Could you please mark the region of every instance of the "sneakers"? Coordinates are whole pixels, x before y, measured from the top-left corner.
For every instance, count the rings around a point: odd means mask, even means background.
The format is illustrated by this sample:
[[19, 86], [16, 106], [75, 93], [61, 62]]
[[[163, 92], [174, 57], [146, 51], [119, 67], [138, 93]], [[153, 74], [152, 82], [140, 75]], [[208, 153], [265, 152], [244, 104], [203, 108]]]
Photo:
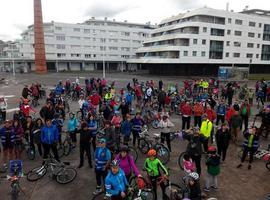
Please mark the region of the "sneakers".
[[212, 189], [217, 190], [218, 190], [218, 187], [212, 186], [211, 187]]
[[248, 170], [251, 170], [251, 165], [248, 165]]
[[81, 163], [77, 168], [79, 169], [83, 167], [83, 165]]
[[96, 195], [102, 192], [102, 189], [95, 189], [97, 190], [93, 192], [93, 195]]
[[210, 190], [210, 189], [206, 187], [203, 189], [205, 192], [209, 192]]
[[239, 168], [243, 167], [242, 166], [242, 164], [240, 164], [236, 167]]

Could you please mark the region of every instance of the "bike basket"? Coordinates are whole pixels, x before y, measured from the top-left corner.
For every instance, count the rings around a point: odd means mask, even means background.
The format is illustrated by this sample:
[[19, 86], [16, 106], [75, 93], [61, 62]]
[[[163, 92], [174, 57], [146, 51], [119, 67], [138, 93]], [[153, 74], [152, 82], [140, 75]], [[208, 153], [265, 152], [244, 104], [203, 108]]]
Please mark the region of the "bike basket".
[[9, 171], [11, 176], [15, 176], [14, 175], [18, 176], [22, 175], [23, 171], [22, 173], [22, 161], [20, 160], [10, 160], [10, 164]]
[[143, 179], [139, 177], [138, 176], [137, 183], [139, 189], [143, 189], [145, 187], [145, 183]]

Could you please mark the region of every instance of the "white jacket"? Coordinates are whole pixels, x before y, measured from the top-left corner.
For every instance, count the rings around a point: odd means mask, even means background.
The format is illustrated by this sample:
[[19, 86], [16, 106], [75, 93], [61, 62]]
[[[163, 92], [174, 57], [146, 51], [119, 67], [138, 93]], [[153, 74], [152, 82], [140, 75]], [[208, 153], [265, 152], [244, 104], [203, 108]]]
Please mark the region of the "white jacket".
[[161, 120], [158, 125], [159, 128], [162, 128], [161, 132], [164, 133], [170, 133], [171, 132], [170, 128], [175, 126], [174, 125], [168, 118], [166, 121]]
[[2, 101], [0, 103], [0, 110], [7, 110], [7, 104], [6, 100]]

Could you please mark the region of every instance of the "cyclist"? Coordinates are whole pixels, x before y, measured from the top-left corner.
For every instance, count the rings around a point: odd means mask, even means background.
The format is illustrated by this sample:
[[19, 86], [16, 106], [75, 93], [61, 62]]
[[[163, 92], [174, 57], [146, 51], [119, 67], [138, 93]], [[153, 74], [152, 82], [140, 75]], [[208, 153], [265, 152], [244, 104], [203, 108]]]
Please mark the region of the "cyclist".
[[132, 173], [133, 172], [137, 177], [140, 176], [137, 166], [135, 164], [133, 157], [129, 154], [129, 150], [128, 146], [122, 146], [120, 149], [120, 153], [114, 159], [119, 161], [119, 165], [120, 167], [124, 172], [127, 179], [127, 181], [129, 181], [131, 177]]
[[83, 166], [84, 162], [84, 156], [85, 152], [88, 158], [88, 163], [90, 168], [92, 168], [91, 154], [90, 147], [91, 138], [91, 134], [88, 128], [88, 126], [86, 122], [84, 122], [81, 124], [80, 137], [80, 163], [78, 167], [79, 168], [81, 168]]
[[262, 130], [264, 128], [268, 129], [267, 130], [267, 135], [269, 134], [270, 128], [270, 108], [267, 107], [258, 114], [255, 116], [259, 116], [262, 117], [262, 123], [260, 129]]
[[34, 144], [36, 144], [38, 148], [39, 155], [42, 157], [43, 153], [41, 152], [43, 152], [41, 142], [41, 130], [43, 126], [43, 122], [42, 122], [41, 118], [40, 118], [36, 119], [36, 120], [34, 124], [33, 131], [33, 138]]
[[73, 147], [74, 149], [76, 146], [77, 139], [76, 135], [77, 127], [79, 123], [74, 113], [70, 113], [70, 119], [68, 121], [68, 126], [67, 128], [71, 138], [72, 139]]
[[143, 125], [144, 127], [144, 122], [142, 118], [141, 119], [141, 115], [138, 111], [138, 113], [136, 113], [136, 115], [131, 121], [132, 126], [133, 142], [133, 146], [135, 146], [137, 138], [139, 137], [139, 133], [141, 132]]
[[171, 129], [169, 128], [174, 127], [174, 125], [169, 119], [168, 120], [169, 116], [168, 114], [164, 114], [162, 117], [161, 121], [159, 122], [158, 127], [161, 128], [161, 143], [164, 143], [166, 137], [166, 139], [167, 145], [170, 152], [171, 152], [171, 146], [170, 135]]
[[189, 191], [188, 198], [191, 200], [200, 200], [202, 199], [202, 195], [201, 190], [199, 179], [199, 174], [195, 173], [197, 172], [193, 172], [188, 175], [188, 177], [187, 186], [189, 190], [187, 191]]
[[0, 120], [0, 124], [1, 123], [5, 121], [6, 119], [6, 113], [7, 107], [7, 103], [4, 97], [0, 97], [0, 113], [2, 120], [2, 122]]
[[23, 140], [24, 135], [24, 131], [19, 120], [14, 120], [13, 123], [13, 127], [15, 135], [15, 159], [21, 159], [21, 154], [23, 150], [22, 146], [23, 144], [22, 140]]
[[[152, 184], [154, 195], [155, 193], [155, 200], [157, 200], [157, 183], [158, 179], [162, 176], [160, 172], [160, 170], [164, 172], [165, 175], [163, 176], [167, 177], [169, 174], [167, 170], [160, 160], [156, 157], [157, 155], [157, 154], [156, 150], [152, 149], [151, 148], [148, 152], [148, 158], [145, 160], [144, 165], [145, 170], [146, 168], [147, 174], [148, 174]], [[163, 198], [165, 195], [165, 186], [164, 182], [161, 182], [160, 185], [162, 192]]]
[[111, 200], [121, 200], [125, 199], [126, 195], [127, 195], [126, 190], [128, 183], [123, 170], [119, 167], [119, 161], [117, 160], [113, 160], [111, 163], [111, 169], [108, 174], [105, 180], [106, 194], [107, 197], [110, 197]]
[[93, 151], [97, 150], [96, 149], [96, 140], [97, 126], [97, 122], [92, 114], [89, 114], [88, 119], [88, 128], [90, 132], [91, 138], [90, 144], [91, 143], [92, 143]]
[[131, 118], [129, 114], [127, 114], [125, 119], [121, 124], [121, 132], [124, 138], [123, 137], [123, 141], [124, 145], [128, 145], [129, 141], [130, 141], [130, 137], [132, 129]]
[[106, 147], [106, 139], [102, 138], [101, 137], [98, 141], [98, 145], [94, 154], [95, 156], [95, 165], [96, 183], [97, 183], [96, 190], [93, 194], [96, 195], [102, 192], [102, 179], [105, 184], [105, 179], [107, 175], [107, 168], [109, 165], [111, 158], [111, 153], [109, 149], [107, 148]]

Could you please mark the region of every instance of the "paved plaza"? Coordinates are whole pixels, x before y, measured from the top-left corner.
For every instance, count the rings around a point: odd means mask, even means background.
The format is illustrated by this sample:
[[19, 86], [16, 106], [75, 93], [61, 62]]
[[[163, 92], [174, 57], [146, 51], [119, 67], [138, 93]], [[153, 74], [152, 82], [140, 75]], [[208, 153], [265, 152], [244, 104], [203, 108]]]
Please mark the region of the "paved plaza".
[[[270, 172], [266, 169], [264, 161], [255, 160], [251, 170], [247, 170], [247, 163], [240, 169], [235, 169], [239, 162], [237, 154], [240, 148], [231, 143], [228, 152], [228, 156], [226, 162], [221, 165], [221, 173], [218, 179], [219, 190], [209, 192], [209, 197], [214, 197], [220, 200], [263, 200], [263, 197], [270, 192]], [[28, 182], [25, 177], [21, 179], [21, 186], [25, 194], [20, 193], [20, 199], [42, 200], [90, 200], [96, 185], [94, 171], [86, 165], [82, 168], [77, 170], [78, 174], [76, 179], [72, 183], [65, 185], [60, 185], [46, 176], [36, 182]], [[52, 87], [60, 80], [65, 81], [68, 77], [71, 81], [75, 81], [76, 76], [81, 77], [80, 82], [84, 84], [84, 77], [101, 77], [103, 74], [83, 73], [50, 73], [45, 75], [27, 74], [17, 74], [16, 78], [2, 73], [0, 77], [6, 77], [8, 80], [8, 85], [0, 84], [0, 95], [5, 95], [8, 100], [8, 108], [9, 110], [8, 117], [11, 117], [12, 111], [17, 108], [19, 98], [25, 83], [29, 85], [34, 82], [40, 82], [45, 85], [48, 89]], [[184, 174], [180, 169], [177, 164], [178, 157], [181, 152], [185, 151], [187, 142], [178, 140], [173, 140], [172, 147], [171, 160], [167, 165], [170, 169], [170, 180], [178, 184]], [[132, 79], [135, 75], [124, 74], [120, 73], [107, 74], [108, 82], [115, 81], [117, 89], [124, 87], [130, 82], [132, 83]], [[136, 75], [139, 81], [153, 80], [156, 81], [162, 79], [165, 84], [176, 82], [180, 83], [185, 78], [169, 77], [158, 77], [147, 75]], [[0, 179], [0, 200], [4, 200], [9, 199], [10, 183], [4, 179]], [[77, 167], [79, 163], [79, 154], [78, 148], [67, 157], [63, 157], [62, 160], [71, 162], [72, 166]], [[42, 160], [39, 156], [33, 161], [29, 161], [27, 158], [23, 159], [25, 173], [32, 168], [41, 164]], [[172, 122], [176, 125], [175, 130], [179, 130], [181, 126], [181, 120], [179, 115], [172, 115]], [[139, 153], [137, 164], [141, 171], [143, 164], [146, 157]], [[202, 170], [201, 185], [204, 186], [204, 176], [206, 169], [203, 158], [202, 161]], [[78, 102], [70, 102], [71, 110], [75, 112], [78, 110]], [[269, 141], [261, 141], [262, 147], [265, 147]], [[151, 128], [150, 133], [160, 132], [158, 130], [152, 130]], [[255, 108], [253, 114], [257, 112]], [[254, 85], [252, 82], [248, 84]], [[43, 100], [41, 104], [45, 102]]]

